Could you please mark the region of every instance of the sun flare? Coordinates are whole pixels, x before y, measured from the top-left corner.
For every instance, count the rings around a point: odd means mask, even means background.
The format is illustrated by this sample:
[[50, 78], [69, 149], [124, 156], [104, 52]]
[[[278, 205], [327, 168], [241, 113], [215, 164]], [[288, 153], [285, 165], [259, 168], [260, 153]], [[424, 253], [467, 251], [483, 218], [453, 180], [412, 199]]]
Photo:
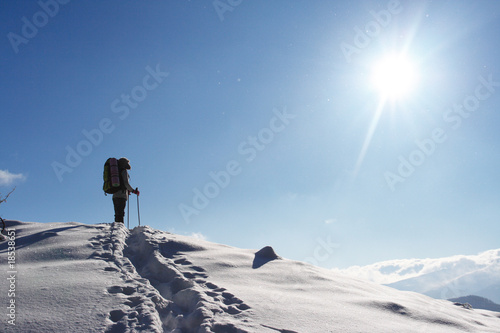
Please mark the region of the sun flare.
[[374, 65], [372, 75], [372, 84], [384, 98], [397, 99], [407, 96], [412, 91], [416, 84], [417, 80], [417, 72], [415, 66], [411, 60], [401, 55], [390, 55], [381, 60]]

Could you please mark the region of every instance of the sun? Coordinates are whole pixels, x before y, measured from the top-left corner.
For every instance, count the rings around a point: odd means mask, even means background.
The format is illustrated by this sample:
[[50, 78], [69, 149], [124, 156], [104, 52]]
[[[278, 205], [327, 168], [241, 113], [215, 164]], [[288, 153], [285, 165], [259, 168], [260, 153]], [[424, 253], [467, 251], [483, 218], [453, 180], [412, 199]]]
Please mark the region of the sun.
[[399, 54], [392, 54], [383, 58], [374, 64], [371, 77], [372, 83], [376, 90], [378, 90], [384, 99], [400, 99], [406, 97], [408, 97], [415, 87], [418, 80], [417, 70], [413, 62], [406, 56]]

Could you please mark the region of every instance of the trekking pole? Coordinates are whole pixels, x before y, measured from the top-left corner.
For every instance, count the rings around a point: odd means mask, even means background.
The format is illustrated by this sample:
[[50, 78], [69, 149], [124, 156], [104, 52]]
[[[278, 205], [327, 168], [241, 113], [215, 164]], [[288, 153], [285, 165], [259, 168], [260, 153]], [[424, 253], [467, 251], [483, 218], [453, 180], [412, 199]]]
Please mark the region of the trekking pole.
[[[139, 195], [137, 195], [137, 207], [138, 219], [138, 223], [139, 227], [141, 225], [140, 221], [140, 217], [139, 204]], [[139, 188], [136, 188], [136, 192], [138, 189]]]
[[127, 228], [130, 229], [129, 226], [129, 212], [130, 208], [129, 199], [129, 193], [127, 190]]

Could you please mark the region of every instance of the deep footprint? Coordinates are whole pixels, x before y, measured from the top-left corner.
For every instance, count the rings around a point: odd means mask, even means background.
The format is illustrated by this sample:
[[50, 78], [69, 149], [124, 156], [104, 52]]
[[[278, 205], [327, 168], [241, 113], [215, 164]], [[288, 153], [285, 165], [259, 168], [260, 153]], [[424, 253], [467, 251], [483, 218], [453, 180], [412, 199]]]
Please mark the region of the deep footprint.
[[117, 268], [109, 266], [110, 267], [106, 267], [104, 270], [104, 271], [113, 272], [119, 271]]
[[129, 301], [125, 302], [125, 304], [131, 307], [134, 307], [140, 304], [142, 301], [141, 297], [137, 296], [133, 296], [128, 298]]
[[192, 263], [186, 259], [184, 258], [180, 258], [182, 259], [178, 259], [173, 262], [176, 264], [187, 265], [191, 265]]
[[115, 310], [111, 311], [109, 316], [111, 321], [115, 322], [115, 323], [119, 321], [124, 315], [125, 317], [125, 312], [124, 312], [121, 310]]

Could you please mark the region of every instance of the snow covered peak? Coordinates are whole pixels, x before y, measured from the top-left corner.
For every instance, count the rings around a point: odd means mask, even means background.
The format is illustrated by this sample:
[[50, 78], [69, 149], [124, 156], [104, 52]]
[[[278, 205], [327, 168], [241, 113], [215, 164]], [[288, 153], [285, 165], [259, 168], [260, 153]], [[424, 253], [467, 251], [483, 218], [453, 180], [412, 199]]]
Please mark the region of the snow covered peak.
[[[317, 333], [334, 332], [498, 332], [500, 328], [500, 316], [493, 312], [458, 307], [447, 301], [436, 300], [423, 295], [404, 292], [299, 262], [280, 258], [270, 246], [257, 251], [240, 249], [143, 227], [127, 230], [123, 224], [31, 223], [8, 221], [9, 229], [14, 231], [15, 265], [14, 296], [4, 292], [12, 286], [6, 279], [0, 279], [0, 302], [7, 305], [12, 299], [17, 306], [13, 311], [15, 326], [2, 322], [7, 332], [132, 332], [213, 333], [254, 332]], [[7, 241], [0, 244], [0, 262], [5, 263], [10, 251]]]
[[416, 291], [437, 298], [447, 299], [470, 295], [476, 295], [488, 298], [496, 303], [500, 303], [500, 248], [483, 252], [476, 255], [457, 255], [445, 258], [431, 259], [406, 259], [385, 261], [362, 267], [354, 266], [341, 271], [349, 275], [370, 280], [381, 284], [385, 284], [401, 290]]

